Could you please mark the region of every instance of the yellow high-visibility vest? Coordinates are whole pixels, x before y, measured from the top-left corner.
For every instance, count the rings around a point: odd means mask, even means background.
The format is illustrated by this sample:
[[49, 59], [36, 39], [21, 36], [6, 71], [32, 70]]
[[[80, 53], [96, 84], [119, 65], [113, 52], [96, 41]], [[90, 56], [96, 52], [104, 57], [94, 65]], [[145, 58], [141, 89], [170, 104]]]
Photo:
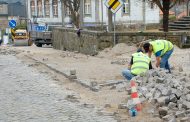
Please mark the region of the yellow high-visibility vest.
[[151, 41], [150, 44], [152, 45], [153, 49], [153, 53], [156, 54], [156, 52], [160, 51], [161, 50], [162, 50], [161, 55], [162, 56], [168, 51], [172, 49], [173, 48], [173, 44], [169, 41], [165, 40], [154, 40], [156, 41]]
[[137, 53], [135, 53], [131, 56], [133, 56], [133, 63], [131, 67], [131, 73], [135, 75], [140, 75], [138, 74], [145, 73], [148, 69], [149, 71], [149, 64], [151, 60], [149, 57], [141, 52]]

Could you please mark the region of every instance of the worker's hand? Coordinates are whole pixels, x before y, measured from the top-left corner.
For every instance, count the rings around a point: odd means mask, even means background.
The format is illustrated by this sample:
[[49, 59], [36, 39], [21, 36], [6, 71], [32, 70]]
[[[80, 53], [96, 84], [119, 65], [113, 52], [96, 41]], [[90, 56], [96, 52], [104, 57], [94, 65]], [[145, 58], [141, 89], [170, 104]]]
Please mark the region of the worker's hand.
[[160, 63], [156, 62], [156, 66], [157, 68], [160, 67]]

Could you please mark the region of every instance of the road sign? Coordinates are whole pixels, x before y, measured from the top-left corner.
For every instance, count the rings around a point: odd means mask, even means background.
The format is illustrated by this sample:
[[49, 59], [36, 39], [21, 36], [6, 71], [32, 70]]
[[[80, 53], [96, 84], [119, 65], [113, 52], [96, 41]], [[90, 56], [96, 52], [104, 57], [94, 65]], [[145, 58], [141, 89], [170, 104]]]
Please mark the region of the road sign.
[[45, 31], [46, 30], [46, 26], [36, 26], [36, 31]]
[[123, 5], [123, 0], [106, 0], [104, 4], [105, 4], [106, 8], [107, 6], [109, 10], [110, 9], [113, 13], [116, 13]]
[[14, 20], [10, 20], [9, 23], [9, 27], [11, 28], [15, 28], [16, 26], [16, 21]]

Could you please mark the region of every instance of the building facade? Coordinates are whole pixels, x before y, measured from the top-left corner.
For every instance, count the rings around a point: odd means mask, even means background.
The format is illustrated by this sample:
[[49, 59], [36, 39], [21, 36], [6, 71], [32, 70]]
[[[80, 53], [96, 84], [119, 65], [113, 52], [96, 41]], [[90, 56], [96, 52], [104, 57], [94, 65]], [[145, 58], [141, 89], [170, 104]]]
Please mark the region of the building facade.
[[28, 10], [27, 8], [27, 10], [28, 18], [32, 20], [31, 21], [39, 23], [46, 23], [57, 24], [61, 24], [62, 22], [61, 5], [61, 1], [59, 0], [27, 0], [26, 2]]
[[[158, 7], [153, 5], [154, 4], [145, 3], [139, 0], [123, 0], [124, 3], [122, 7], [117, 11], [116, 16], [116, 23], [127, 24], [132, 24], [141, 23], [146, 24], [155, 23], [159, 23], [159, 9]], [[70, 12], [68, 8], [63, 7], [64, 9], [62, 14], [62, 8], [61, 1], [59, 0], [27, 0], [28, 12], [28, 18], [29, 18], [33, 21], [41, 22], [40, 21], [47, 23], [62, 23], [62, 20], [66, 20], [65, 21], [69, 20], [70, 16]], [[108, 20], [108, 9], [104, 4], [105, 0], [83, 0], [83, 20], [85, 24], [103, 23], [107, 24]], [[61, 16], [64, 15], [64, 18]]]
[[0, 29], [5, 29], [8, 25], [8, 3], [4, 2], [0, 2]]

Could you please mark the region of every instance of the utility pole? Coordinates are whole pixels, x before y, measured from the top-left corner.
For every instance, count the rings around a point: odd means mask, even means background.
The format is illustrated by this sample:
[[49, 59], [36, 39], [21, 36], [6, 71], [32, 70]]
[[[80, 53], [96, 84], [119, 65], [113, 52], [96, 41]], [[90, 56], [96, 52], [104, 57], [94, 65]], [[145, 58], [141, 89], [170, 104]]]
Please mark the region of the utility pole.
[[143, 31], [147, 30], [146, 29], [146, 4], [145, 0], [143, 0]]
[[84, 4], [84, 0], [80, 0], [80, 23], [79, 28], [82, 29], [83, 27], [84, 22], [83, 21], [83, 12], [84, 14], [83, 8]]
[[64, 22], [65, 16], [65, 7], [63, 1], [61, 1], [61, 6], [62, 18], [62, 27], [66, 26], [65, 25], [65, 20]]
[[108, 9], [108, 32], [113, 31], [113, 24], [112, 13], [110, 9]]
[[101, 22], [102, 20], [101, 25], [103, 31], [103, 13], [104, 15], [103, 8], [103, 0], [101, 0]]

